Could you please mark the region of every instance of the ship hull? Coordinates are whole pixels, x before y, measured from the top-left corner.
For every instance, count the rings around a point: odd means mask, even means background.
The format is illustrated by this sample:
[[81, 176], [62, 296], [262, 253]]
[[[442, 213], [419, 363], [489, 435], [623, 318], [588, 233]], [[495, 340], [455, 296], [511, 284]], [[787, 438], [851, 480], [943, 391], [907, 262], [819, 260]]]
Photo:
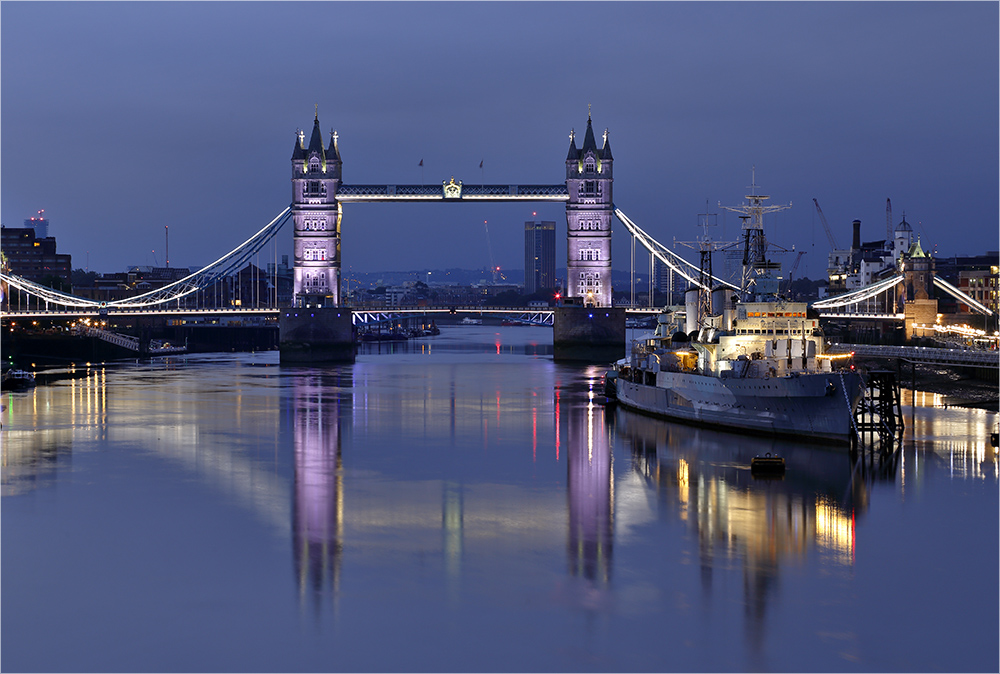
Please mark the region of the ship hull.
[[682, 372], [658, 372], [655, 384], [634, 382], [620, 376], [617, 381], [617, 401], [623, 406], [656, 416], [695, 424], [767, 435], [807, 438], [836, 443], [849, 443], [853, 427], [853, 414], [863, 393], [864, 384], [860, 374], [852, 372], [815, 373], [773, 378], [722, 378]]

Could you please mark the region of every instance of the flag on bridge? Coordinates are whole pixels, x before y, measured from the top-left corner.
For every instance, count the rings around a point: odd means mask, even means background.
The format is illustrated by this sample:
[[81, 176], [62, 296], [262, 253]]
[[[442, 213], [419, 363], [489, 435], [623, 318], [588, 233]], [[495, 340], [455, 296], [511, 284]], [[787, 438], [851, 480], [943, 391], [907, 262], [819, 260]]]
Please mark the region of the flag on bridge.
[[418, 166], [422, 167], [423, 165], [423, 159], [421, 159], [418, 165]]
[[481, 170], [483, 167], [483, 161], [481, 160], [480, 165]]

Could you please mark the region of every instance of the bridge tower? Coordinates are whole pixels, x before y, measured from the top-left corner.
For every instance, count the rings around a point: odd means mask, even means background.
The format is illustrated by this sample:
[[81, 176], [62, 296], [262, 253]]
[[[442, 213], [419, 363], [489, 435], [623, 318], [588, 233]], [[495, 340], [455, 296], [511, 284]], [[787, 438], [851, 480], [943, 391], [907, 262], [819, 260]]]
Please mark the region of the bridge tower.
[[342, 163], [337, 145], [338, 135], [332, 131], [329, 147], [324, 149], [317, 111], [308, 145], [305, 145], [305, 131], [298, 131], [291, 160], [293, 196], [292, 200], [294, 268], [294, 288], [293, 305], [298, 306], [340, 306], [340, 239], [341, 209], [336, 195], [341, 181]]
[[567, 227], [567, 298], [578, 298], [572, 302], [587, 306], [612, 307], [611, 258], [611, 231], [613, 208], [612, 190], [613, 174], [613, 159], [607, 129], [603, 137], [603, 146], [598, 149], [589, 112], [587, 127], [582, 147], [577, 149], [574, 131], [570, 135], [570, 145], [566, 161], [566, 185], [569, 197], [566, 207]]

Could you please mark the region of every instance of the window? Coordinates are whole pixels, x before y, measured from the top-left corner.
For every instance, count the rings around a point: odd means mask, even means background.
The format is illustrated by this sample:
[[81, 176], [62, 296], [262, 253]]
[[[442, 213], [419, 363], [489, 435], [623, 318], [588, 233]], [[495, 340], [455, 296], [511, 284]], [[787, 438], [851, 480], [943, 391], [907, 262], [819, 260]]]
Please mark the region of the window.
[[325, 197], [327, 193], [326, 187], [324, 183], [320, 181], [308, 181], [305, 183], [303, 197]]

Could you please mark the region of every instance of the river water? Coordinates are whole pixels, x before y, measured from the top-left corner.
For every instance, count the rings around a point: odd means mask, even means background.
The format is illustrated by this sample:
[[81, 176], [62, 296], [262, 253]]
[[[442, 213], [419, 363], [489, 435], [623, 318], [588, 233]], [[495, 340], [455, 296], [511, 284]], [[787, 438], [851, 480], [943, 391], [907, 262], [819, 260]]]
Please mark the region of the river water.
[[[552, 363], [551, 330], [529, 327], [454, 326], [427, 340], [370, 347], [354, 364], [318, 369], [278, 366], [277, 353], [198, 355], [149, 362], [79, 367], [78, 377], [2, 397], [2, 626], [0, 669], [15, 671], [999, 671], [998, 463], [988, 436], [997, 415], [979, 410], [934, 407], [936, 396], [904, 392], [906, 435], [896, 462], [853, 467], [845, 450], [759, 439], [673, 424], [592, 404], [604, 368]], [[787, 457], [784, 479], [755, 479], [747, 467], [752, 456], [769, 451]]]

